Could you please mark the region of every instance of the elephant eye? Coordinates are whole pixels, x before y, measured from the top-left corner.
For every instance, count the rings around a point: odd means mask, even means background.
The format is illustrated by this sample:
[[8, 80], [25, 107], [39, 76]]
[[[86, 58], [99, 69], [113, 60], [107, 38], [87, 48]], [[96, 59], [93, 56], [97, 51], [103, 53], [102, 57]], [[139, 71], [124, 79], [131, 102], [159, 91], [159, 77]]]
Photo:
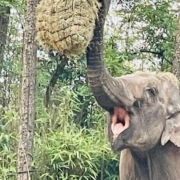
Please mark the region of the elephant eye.
[[133, 104], [134, 107], [140, 109], [141, 108], [141, 104], [140, 100], [136, 100]]
[[146, 89], [149, 95], [154, 97], [156, 94], [156, 89], [153, 87], [149, 87]]

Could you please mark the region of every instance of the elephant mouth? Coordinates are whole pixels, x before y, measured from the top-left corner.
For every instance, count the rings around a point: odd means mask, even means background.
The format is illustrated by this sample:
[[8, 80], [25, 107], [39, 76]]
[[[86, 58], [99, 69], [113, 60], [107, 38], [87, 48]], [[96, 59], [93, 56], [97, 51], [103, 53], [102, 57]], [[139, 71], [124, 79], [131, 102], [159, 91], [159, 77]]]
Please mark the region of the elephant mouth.
[[114, 107], [114, 111], [111, 117], [111, 130], [114, 136], [115, 137], [119, 136], [122, 132], [129, 128], [130, 122], [130, 118], [127, 112], [122, 108], [118, 107]]

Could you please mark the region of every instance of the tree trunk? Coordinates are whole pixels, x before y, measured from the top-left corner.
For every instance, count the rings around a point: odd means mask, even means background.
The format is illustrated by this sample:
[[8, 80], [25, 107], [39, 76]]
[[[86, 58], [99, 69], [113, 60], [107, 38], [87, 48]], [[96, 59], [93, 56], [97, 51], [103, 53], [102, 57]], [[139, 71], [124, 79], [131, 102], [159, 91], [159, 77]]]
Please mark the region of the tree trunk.
[[178, 21], [178, 26], [175, 42], [175, 49], [173, 63], [172, 69], [173, 73], [178, 79], [179, 81], [180, 79], [180, 16], [179, 14]]
[[31, 167], [32, 158], [33, 144], [33, 136], [34, 124], [35, 110], [34, 112], [35, 106], [35, 90], [36, 68], [36, 55], [37, 47], [35, 41], [35, 9], [37, 2], [37, 0], [27, 0], [26, 20], [25, 24], [24, 35], [23, 54], [22, 61], [22, 76], [21, 99], [20, 119], [19, 128], [19, 134], [18, 157], [18, 180], [30, 180], [31, 178], [31, 174], [29, 174], [33, 171]]
[[3, 65], [3, 63], [4, 49], [6, 42], [7, 33], [9, 20], [10, 9], [9, 7], [5, 7], [0, 5], [0, 75], [1, 77], [1, 73]]
[[[4, 53], [6, 41], [8, 28], [9, 20], [10, 11], [10, 7], [7, 7], [0, 5], [0, 78], [3, 77], [2, 72], [4, 60]], [[4, 90], [5, 85], [4, 83], [0, 83], [0, 104], [4, 107], [6, 106], [7, 102], [6, 94], [5, 94], [6, 92]], [[4, 80], [5, 82], [5, 77]]]

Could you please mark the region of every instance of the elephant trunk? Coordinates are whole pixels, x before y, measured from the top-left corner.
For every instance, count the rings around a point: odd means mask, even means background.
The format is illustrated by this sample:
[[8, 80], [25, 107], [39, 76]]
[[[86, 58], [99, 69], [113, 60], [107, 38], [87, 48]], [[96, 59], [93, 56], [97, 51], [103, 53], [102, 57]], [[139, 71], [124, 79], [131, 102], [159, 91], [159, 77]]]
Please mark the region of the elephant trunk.
[[[109, 110], [115, 106], [124, 106], [122, 94], [124, 89], [123, 86], [122, 82], [110, 76], [105, 67], [103, 59], [104, 59], [103, 44], [103, 35], [105, 19], [107, 11], [107, 10], [104, 3], [99, 11], [98, 18], [96, 21], [96, 26], [94, 30], [94, 35], [92, 40], [88, 48], [87, 49], [87, 70], [88, 80], [93, 93], [99, 105], [103, 108], [109, 111]], [[105, 1], [110, 1], [108, 0], [102, 0]]]

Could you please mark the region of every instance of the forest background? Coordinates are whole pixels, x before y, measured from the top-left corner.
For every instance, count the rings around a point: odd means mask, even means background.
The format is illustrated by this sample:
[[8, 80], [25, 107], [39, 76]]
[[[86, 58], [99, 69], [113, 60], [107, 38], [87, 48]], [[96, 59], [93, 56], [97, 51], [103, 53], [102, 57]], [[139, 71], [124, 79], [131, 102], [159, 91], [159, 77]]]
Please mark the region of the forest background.
[[[105, 113], [97, 104], [89, 88], [86, 73], [86, 59], [84, 54], [74, 59], [69, 59], [54, 51], [44, 51], [42, 47], [38, 47], [37, 56], [37, 65], [35, 122], [34, 137], [33, 160], [33, 179], [46, 180], [82, 180], [118, 180], [118, 162], [119, 156], [112, 153], [107, 137], [106, 122], [106, 117]], [[176, 57], [176, 44], [175, 37], [178, 31], [179, 1], [167, 0], [150, 0], [132, 1], [117, 1], [112, 3], [107, 18], [104, 37], [105, 55], [106, 67], [113, 76], [119, 76], [137, 71], [175, 71], [178, 78], [177, 64], [173, 62]], [[19, 111], [20, 107], [22, 68], [22, 60], [24, 25], [24, 16], [26, 8], [26, 2], [23, 0], [1, 0], [0, 5], [0, 116], [1, 120], [0, 127], [0, 179], [5, 180], [12, 180], [16, 179], [18, 139], [18, 130], [20, 115]]]

